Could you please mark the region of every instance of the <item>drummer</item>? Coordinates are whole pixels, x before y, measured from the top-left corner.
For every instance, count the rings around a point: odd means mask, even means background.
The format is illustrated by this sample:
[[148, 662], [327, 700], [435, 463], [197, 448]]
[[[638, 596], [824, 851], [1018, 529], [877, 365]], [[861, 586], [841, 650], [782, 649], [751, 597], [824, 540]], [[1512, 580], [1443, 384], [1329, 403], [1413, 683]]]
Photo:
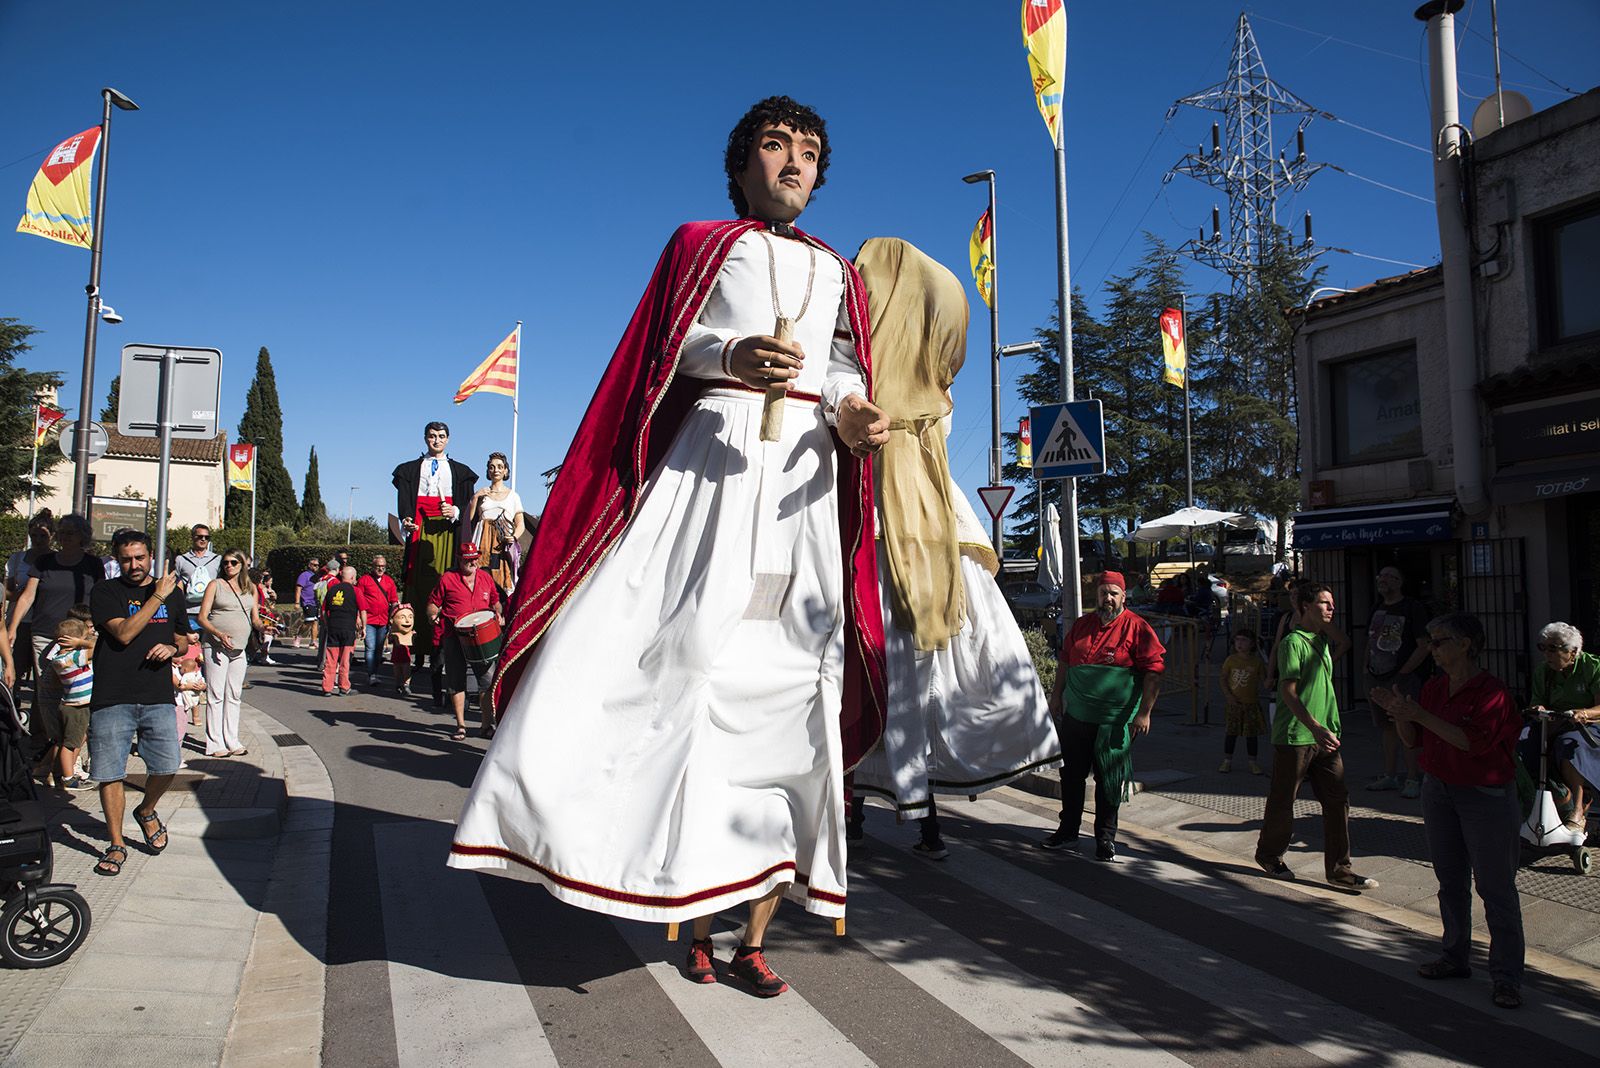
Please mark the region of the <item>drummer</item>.
[[466, 671], [470, 665], [479, 689], [480, 735], [492, 738], [494, 727], [490, 690], [498, 642], [493, 648], [493, 655], [481, 657], [475, 644], [470, 655], [457, 629], [463, 619], [477, 613], [492, 611], [498, 627], [504, 627], [504, 595], [490, 576], [480, 570], [480, 548], [475, 542], [465, 542], [460, 546], [458, 567], [443, 575], [428, 600], [427, 611], [436, 643], [441, 643], [444, 674], [444, 692], [448, 695], [456, 722], [453, 740], [462, 741], [466, 739], [465, 708]]

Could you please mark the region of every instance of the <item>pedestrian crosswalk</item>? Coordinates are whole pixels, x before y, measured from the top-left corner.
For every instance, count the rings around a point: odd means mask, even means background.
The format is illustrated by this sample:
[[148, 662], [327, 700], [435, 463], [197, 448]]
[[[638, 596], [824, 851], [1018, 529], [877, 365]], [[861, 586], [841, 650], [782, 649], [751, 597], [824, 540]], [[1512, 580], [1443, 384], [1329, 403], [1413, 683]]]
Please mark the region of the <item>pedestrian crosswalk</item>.
[[[777, 1064], [930, 1068], [940, 1065], [1149, 1066], [1244, 1064], [1381, 1064], [1406, 1068], [1589, 1056], [1599, 1039], [1593, 993], [1534, 992], [1518, 1016], [1489, 1008], [1486, 981], [1433, 985], [1414, 977], [1414, 966], [1433, 947], [1421, 936], [1316, 900], [1260, 893], [1247, 874], [1210, 873], [1181, 858], [1139, 849], [1117, 866], [1041, 852], [1031, 846], [1050, 822], [993, 796], [943, 813], [951, 858], [932, 864], [906, 851], [912, 833], [878, 814], [852, 858], [848, 938], [838, 939], [817, 919], [783, 908], [768, 940], [769, 958], [792, 988], [775, 1000], [753, 998], [720, 970], [716, 985], [690, 984], [679, 970], [688, 943], [668, 943], [662, 926], [615, 921], [558, 905], [536, 888], [442, 867], [451, 828], [435, 821], [398, 821], [373, 827], [397, 1060], [400, 1065], [510, 1064], [543, 1066], [619, 1063], [605, 1041], [607, 1029], [660, 1032], [659, 1064], [764, 1068]], [[565, 973], [529, 962], [547, 946], [558, 956], [586, 943], [617, 946], [610, 964]], [[739, 936], [732, 917], [714, 936], [720, 966], [730, 960]]]

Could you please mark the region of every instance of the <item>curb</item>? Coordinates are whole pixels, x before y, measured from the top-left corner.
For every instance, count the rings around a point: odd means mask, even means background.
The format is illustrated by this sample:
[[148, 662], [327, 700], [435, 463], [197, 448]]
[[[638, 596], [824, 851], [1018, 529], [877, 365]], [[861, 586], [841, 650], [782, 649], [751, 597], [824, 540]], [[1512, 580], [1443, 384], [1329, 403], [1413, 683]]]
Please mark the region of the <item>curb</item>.
[[[227, 1068], [299, 1067], [321, 1068], [326, 966], [326, 930], [334, 804], [332, 784], [325, 765], [309, 745], [278, 746], [284, 768], [284, 814], [268, 886], [254, 933], [220, 1063]], [[291, 734], [287, 727], [248, 703], [241, 709], [268, 737]]]

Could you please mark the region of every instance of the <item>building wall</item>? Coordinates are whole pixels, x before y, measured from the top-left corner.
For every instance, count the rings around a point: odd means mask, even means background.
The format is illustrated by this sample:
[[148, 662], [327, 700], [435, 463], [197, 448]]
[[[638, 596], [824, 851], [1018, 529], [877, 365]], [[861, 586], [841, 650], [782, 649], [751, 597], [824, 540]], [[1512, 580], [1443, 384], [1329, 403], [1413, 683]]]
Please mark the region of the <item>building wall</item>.
[[[169, 468], [169, 501], [170, 525], [187, 526], [203, 522], [213, 526], [222, 525], [224, 501], [223, 473], [221, 464], [173, 460]], [[121, 497], [125, 488], [132, 487], [136, 494], [153, 502], [157, 496], [158, 463], [153, 459], [105, 456], [89, 468], [95, 477], [95, 491], [98, 496]], [[44, 477], [36, 508], [48, 507], [58, 516], [71, 511], [73, 465], [64, 462]], [[25, 514], [28, 502], [26, 496], [13, 505], [16, 510]]]

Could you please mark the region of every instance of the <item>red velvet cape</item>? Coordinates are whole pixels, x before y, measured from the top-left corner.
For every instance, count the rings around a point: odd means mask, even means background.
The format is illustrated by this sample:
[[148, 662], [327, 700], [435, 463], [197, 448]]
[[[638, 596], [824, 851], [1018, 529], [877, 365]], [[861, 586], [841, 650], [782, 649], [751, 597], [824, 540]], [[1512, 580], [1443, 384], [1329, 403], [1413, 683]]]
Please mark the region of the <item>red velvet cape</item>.
[[[505, 647], [492, 691], [495, 708], [504, 709], [542, 635], [622, 534], [636, 511], [641, 487], [662, 458], [706, 382], [676, 373], [683, 340], [699, 313], [736, 238], [766, 224], [753, 220], [684, 223], [673, 235], [589, 405], [550, 494], [513, 597]], [[846, 769], [852, 768], [878, 742], [886, 714], [886, 671], [874, 532], [875, 516], [871, 465], [858, 460], [836, 438], [842, 554], [849, 564], [850, 586], [845, 597], [846, 646], [841, 731]], [[861, 369], [871, 395], [868, 307], [864, 285], [852, 264], [819, 241], [796, 230], [801, 238], [833, 256], [845, 268], [847, 315]]]

